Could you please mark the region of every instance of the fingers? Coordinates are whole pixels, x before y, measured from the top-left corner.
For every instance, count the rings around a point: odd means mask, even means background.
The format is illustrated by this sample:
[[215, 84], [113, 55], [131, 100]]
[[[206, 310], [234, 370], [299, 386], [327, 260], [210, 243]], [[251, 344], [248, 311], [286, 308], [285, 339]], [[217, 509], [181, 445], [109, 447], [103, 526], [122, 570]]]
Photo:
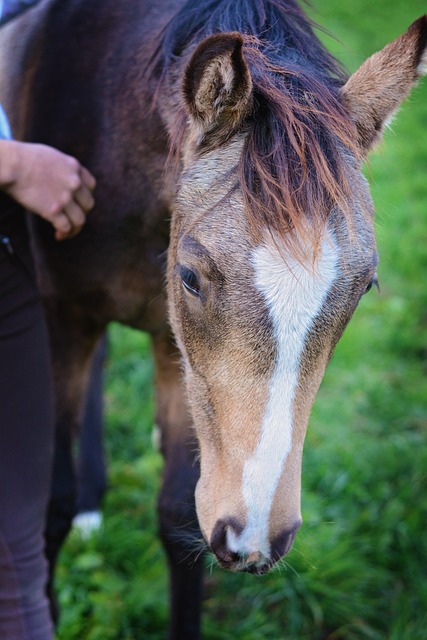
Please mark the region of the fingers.
[[81, 175], [84, 185], [91, 191], [93, 191], [96, 185], [96, 181], [92, 174], [88, 171], [85, 167], [81, 166]]
[[3, 155], [9, 158], [10, 172], [6, 171], [3, 177], [0, 170], [0, 182], [4, 190], [23, 206], [51, 223], [55, 229], [55, 238], [64, 239], [76, 235], [85, 223], [87, 213], [94, 207], [94, 200], [92, 194], [96, 181], [90, 172], [74, 157], [66, 154], [52, 147], [41, 144], [10, 141], [10, 148], [6, 147], [7, 153], [2, 154], [0, 169], [4, 166]]
[[70, 204], [65, 207], [64, 212], [69, 221], [71, 225], [71, 231], [69, 237], [78, 233], [86, 222], [86, 218], [85, 211], [73, 200]]
[[96, 181], [92, 174], [84, 167], [78, 164], [78, 183], [74, 184], [73, 195], [74, 200], [80, 205], [83, 210], [87, 213], [94, 207], [94, 200], [92, 196], [92, 192], [96, 185]]
[[96, 185], [95, 179], [89, 171], [79, 164], [76, 168], [78, 172], [78, 180], [75, 180], [69, 195], [70, 199], [61, 209], [52, 221], [56, 230], [55, 237], [58, 241], [71, 238], [78, 234], [85, 223], [86, 219], [86, 214], [94, 207], [94, 200], [92, 192]]
[[86, 222], [86, 211], [78, 204], [74, 201], [71, 201], [54, 216], [52, 216], [50, 220], [56, 231], [55, 236], [57, 240], [61, 240], [71, 238], [78, 234]]
[[72, 202], [54, 217], [51, 221], [55, 229], [55, 239], [60, 240], [71, 238], [78, 234], [85, 223], [86, 219], [85, 213], [83, 211], [76, 203]]
[[82, 186], [75, 191], [73, 195], [75, 202], [80, 206], [81, 210], [87, 213], [93, 208], [94, 204], [94, 199], [91, 191], [86, 185], [82, 184]]
[[52, 217], [50, 221], [54, 227], [55, 231], [55, 236], [56, 240], [62, 240], [73, 236], [73, 228], [71, 223], [66, 214], [62, 212], [60, 212]]

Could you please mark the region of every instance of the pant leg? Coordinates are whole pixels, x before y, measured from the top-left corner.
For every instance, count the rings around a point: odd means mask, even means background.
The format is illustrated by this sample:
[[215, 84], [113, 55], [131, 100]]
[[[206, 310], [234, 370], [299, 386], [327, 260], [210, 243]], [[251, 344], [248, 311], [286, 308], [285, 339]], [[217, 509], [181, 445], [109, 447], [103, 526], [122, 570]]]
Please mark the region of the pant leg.
[[[5, 640], [49, 640], [53, 634], [45, 588], [47, 577], [47, 565], [44, 554], [44, 522], [50, 483], [53, 446], [53, 408], [48, 338], [41, 303], [34, 279], [31, 275], [32, 266], [25, 228], [21, 223], [9, 225], [4, 213], [5, 202], [3, 195], [0, 200], [0, 231], [10, 228], [9, 236], [16, 255], [11, 256], [4, 246], [0, 247], [0, 639]], [[8, 212], [23, 219], [23, 212], [9, 204]]]

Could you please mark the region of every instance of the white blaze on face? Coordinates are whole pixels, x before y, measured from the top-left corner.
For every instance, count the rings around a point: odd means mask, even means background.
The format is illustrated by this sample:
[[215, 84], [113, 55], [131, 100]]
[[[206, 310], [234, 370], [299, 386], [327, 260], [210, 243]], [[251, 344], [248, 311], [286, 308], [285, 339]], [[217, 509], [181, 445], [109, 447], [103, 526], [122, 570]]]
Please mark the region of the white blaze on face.
[[227, 533], [227, 540], [230, 550], [243, 555], [258, 551], [268, 558], [270, 553], [269, 532], [270, 513], [276, 489], [292, 445], [293, 405], [298, 379], [300, 363], [307, 335], [315, 319], [320, 312], [337, 275], [338, 252], [333, 239], [328, 235], [324, 240], [315, 265], [303, 265], [289, 255], [285, 259], [273, 242], [263, 244], [253, 251], [253, 260], [255, 275], [255, 285], [265, 298], [275, 335], [277, 348], [277, 358], [271, 381], [265, 414], [261, 427], [259, 441], [252, 456], [244, 464], [242, 483], [242, 490], [247, 512], [247, 525], [240, 535], [229, 529]]

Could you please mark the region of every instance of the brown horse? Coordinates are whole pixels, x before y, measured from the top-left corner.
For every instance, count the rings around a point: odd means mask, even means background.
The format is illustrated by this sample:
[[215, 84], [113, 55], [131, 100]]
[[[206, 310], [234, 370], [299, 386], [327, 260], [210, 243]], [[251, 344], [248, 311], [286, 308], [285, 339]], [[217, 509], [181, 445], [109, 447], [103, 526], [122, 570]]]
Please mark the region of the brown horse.
[[[195, 549], [191, 563], [182, 528], [194, 531], [194, 494], [200, 530], [222, 567], [262, 574], [289, 550], [300, 524], [301, 455], [310, 409], [331, 353], [362, 296], [375, 281], [377, 260], [373, 227], [373, 206], [360, 164], [380, 136], [382, 129], [426, 68], [427, 20], [421, 17], [401, 37], [373, 56], [349, 80], [315, 37], [310, 22], [293, 0], [48, 0], [3, 30], [1, 95], [18, 138], [49, 143], [78, 157], [97, 176], [96, 207], [80, 236], [60, 244], [42, 221], [32, 221], [39, 276], [50, 324], [57, 391], [57, 459], [47, 534], [49, 559], [53, 562], [72, 518], [74, 482], [71, 449], [72, 434], [77, 432], [93, 346], [112, 319], [151, 333], [156, 370], [157, 417], [166, 464], [159, 504], [160, 529], [170, 563], [172, 608], [170, 638], [199, 638], [199, 605], [202, 562]], [[197, 441], [201, 472], [193, 459]]]

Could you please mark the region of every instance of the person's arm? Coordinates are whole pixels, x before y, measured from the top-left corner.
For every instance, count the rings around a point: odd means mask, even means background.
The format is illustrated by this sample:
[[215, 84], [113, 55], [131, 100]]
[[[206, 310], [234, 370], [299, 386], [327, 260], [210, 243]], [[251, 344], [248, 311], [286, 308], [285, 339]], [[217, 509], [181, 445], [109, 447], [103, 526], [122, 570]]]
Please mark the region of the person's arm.
[[53, 225], [56, 231], [55, 236], [57, 240], [69, 238], [77, 234], [85, 223], [86, 215], [94, 203], [92, 192], [95, 186], [95, 179], [76, 159], [48, 146], [1, 139], [0, 144], [0, 187], [24, 207], [46, 219]]

